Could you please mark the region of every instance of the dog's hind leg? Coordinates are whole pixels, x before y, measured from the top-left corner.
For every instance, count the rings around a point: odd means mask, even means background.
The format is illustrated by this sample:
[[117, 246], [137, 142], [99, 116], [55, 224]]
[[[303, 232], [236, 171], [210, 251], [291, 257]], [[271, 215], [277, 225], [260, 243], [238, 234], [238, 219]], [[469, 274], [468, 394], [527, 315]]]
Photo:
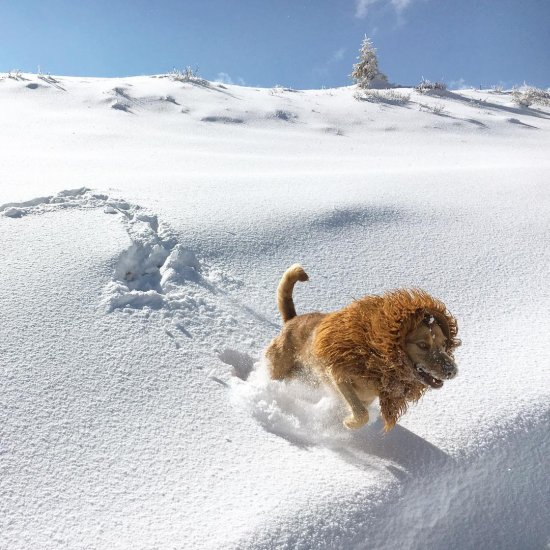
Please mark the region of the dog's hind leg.
[[346, 428], [351, 429], [358, 429], [367, 423], [369, 419], [369, 413], [363, 402], [360, 400], [350, 382], [338, 382], [340, 383], [335, 383], [336, 387], [341, 395], [349, 406], [352, 414], [350, 416], [346, 417], [343, 423]]
[[282, 380], [291, 377], [295, 368], [295, 363], [293, 355], [283, 348], [285, 347], [276, 339], [267, 347], [265, 354], [268, 364], [270, 377], [274, 380]]

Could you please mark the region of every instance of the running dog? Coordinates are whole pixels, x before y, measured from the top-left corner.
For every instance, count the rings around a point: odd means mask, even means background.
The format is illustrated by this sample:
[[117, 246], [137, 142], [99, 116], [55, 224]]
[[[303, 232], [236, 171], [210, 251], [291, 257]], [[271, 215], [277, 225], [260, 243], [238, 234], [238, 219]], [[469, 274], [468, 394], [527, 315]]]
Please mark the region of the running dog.
[[319, 379], [335, 388], [350, 408], [351, 413], [344, 421], [345, 428], [354, 429], [362, 427], [369, 419], [367, 407], [378, 396], [385, 431], [392, 429], [411, 401], [416, 403], [428, 388], [440, 389], [445, 381], [454, 378], [458, 371], [453, 355], [454, 349], [460, 344], [456, 319], [449, 313], [443, 303], [420, 289], [400, 289], [378, 296], [368, 295], [335, 312], [297, 315], [292, 296], [294, 286], [297, 281], [308, 281], [308, 276], [300, 265], [295, 264], [284, 273], [277, 290], [278, 307], [284, 323], [281, 333], [268, 346], [265, 353], [272, 379], [279, 380], [300, 377]]

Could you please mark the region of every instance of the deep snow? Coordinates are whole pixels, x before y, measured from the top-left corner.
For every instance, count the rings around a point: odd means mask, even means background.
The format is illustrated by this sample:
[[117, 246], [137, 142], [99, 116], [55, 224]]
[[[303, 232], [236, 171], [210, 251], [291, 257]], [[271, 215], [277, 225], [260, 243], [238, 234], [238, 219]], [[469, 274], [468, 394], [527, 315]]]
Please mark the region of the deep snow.
[[[2, 247], [1, 339], [0, 548], [22, 548], [542, 548], [549, 543], [549, 315], [549, 109], [514, 107], [509, 94], [470, 90], [433, 97], [412, 92], [407, 105], [357, 101], [352, 88], [304, 91], [255, 89], [204, 82], [184, 83], [161, 77], [115, 79], [43, 78], [26, 74], [19, 79], [0, 77], [0, 240]], [[330, 391], [268, 381], [260, 353], [281, 326], [273, 294], [283, 269], [299, 260], [312, 280], [295, 288], [297, 311], [332, 310], [363, 294], [404, 286], [421, 286], [444, 301], [460, 321], [459, 376], [412, 407], [392, 432], [383, 436], [374, 406], [370, 425], [354, 433], [340, 425], [345, 411]]]

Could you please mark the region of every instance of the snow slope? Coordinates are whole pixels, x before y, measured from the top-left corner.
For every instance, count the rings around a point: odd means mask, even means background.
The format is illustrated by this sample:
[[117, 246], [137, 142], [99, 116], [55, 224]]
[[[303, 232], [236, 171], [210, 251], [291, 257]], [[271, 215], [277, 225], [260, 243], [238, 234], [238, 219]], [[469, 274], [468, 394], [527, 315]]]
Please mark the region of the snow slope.
[[[99, 549], [154, 548], [544, 548], [549, 542], [549, 433], [549, 227], [550, 109], [514, 107], [509, 94], [470, 90], [429, 97], [403, 88], [396, 93], [411, 95], [407, 103], [357, 101], [353, 88], [315, 90], [255, 89], [200, 81], [183, 83], [162, 76], [113, 79], [23, 76], [0, 78], [0, 240], [2, 247], [1, 339], [0, 548], [95, 548]], [[370, 425], [354, 433], [342, 428], [343, 406], [328, 390], [268, 381], [260, 354], [281, 326], [273, 294], [283, 269], [300, 260], [312, 281], [295, 288], [297, 311], [332, 310], [363, 294], [404, 286], [421, 286], [443, 300], [460, 321], [459, 376], [412, 407], [392, 432], [383, 436], [375, 405]]]

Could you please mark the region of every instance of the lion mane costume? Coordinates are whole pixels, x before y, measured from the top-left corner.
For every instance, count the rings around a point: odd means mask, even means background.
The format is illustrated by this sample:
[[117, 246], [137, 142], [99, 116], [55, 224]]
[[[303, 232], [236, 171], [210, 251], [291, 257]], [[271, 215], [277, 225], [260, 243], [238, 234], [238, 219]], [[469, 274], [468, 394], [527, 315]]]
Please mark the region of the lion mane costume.
[[329, 366], [330, 375], [338, 382], [362, 379], [369, 382], [377, 391], [386, 431], [390, 430], [407, 410], [408, 401], [417, 402], [429, 388], [411, 376], [412, 365], [404, 350], [405, 336], [423, 322], [435, 319], [447, 337], [447, 353], [452, 356], [454, 348], [461, 342], [456, 338], [458, 330], [456, 319], [449, 313], [443, 303], [418, 289], [388, 291], [381, 296], [365, 296], [341, 310], [327, 315], [318, 326], [313, 349], [316, 356], [324, 359]]

